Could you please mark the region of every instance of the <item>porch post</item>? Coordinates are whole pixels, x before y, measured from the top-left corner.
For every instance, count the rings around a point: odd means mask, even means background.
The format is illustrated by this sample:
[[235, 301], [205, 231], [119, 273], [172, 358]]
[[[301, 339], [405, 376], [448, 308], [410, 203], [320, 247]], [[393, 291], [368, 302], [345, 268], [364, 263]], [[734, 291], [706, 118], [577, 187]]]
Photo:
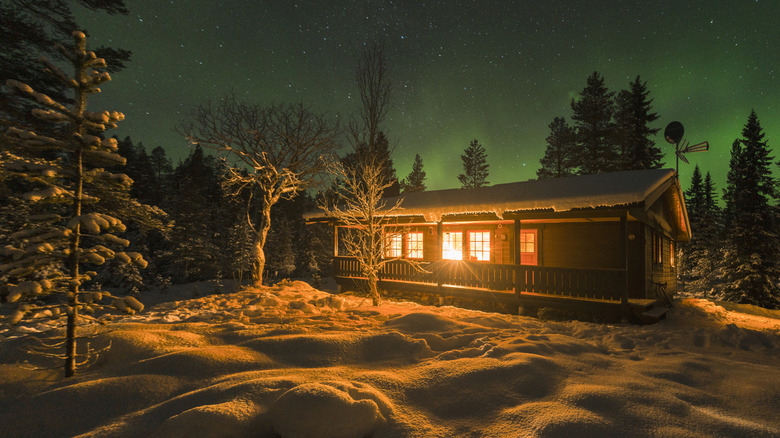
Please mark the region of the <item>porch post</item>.
[[338, 233], [338, 228], [337, 224], [334, 224], [334, 246], [333, 251], [334, 257], [338, 257], [339, 256]]
[[[438, 253], [437, 258], [440, 263], [443, 259], [443, 223], [440, 219], [437, 223]], [[438, 269], [435, 273], [435, 277], [438, 288], [441, 289], [443, 282], [441, 276], [441, 269]], [[442, 266], [439, 264], [440, 268]]]
[[521, 242], [521, 219], [514, 219], [514, 250], [515, 292], [518, 296], [524, 288], [524, 273], [521, 266], [522, 265]]
[[628, 294], [630, 282], [629, 275], [629, 250], [628, 227], [628, 213], [627, 211], [621, 214], [620, 220], [621, 236], [623, 245], [624, 265], [625, 276], [624, 283], [623, 292], [621, 295], [621, 303], [624, 307], [628, 307]]

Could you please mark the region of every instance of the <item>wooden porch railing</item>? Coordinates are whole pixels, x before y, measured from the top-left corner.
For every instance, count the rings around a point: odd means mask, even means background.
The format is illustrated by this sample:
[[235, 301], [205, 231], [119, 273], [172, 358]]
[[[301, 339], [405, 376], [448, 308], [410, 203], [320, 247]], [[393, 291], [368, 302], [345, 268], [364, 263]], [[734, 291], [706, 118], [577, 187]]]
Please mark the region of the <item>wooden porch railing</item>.
[[[404, 281], [440, 285], [481, 288], [499, 291], [516, 290], [559, 296], [603, 299], [619, 301], [625, 288], [625, 269], [576, 269], [510, 265], [446, 260], [431, 262], [420, 262], [416, 266], [405, 261], [395, 260], [385, 264], [379, 276], [383, 280]], [[336, 276], [358, 278], [363, 277], [357, 261], [350, 257], [334, 257], [334, 271]]]
[[619, 301], [626, 287], [625, 270], [621, 269], [576, 269], [530, 266], [516, 266], [519, 277], [518, 287], [523, 291], [560, 296], [614, 300]]

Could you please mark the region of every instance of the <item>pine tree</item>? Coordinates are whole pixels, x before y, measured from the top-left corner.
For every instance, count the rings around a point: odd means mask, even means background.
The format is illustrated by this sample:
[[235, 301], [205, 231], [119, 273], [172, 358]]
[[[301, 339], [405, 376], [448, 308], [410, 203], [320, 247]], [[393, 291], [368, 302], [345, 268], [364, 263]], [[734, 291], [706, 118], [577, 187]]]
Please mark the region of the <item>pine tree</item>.
[[153, 149], [149, 157], [150, 169], [153, 176], [152, 181], [145, 191], [147, 197], [146, 201], [154, 205], [160, 206], [168, 194], [167, 189], [170, 185], [170, 177], [173, 171], [172, 165], [165, 151], [166, 150], [159, 146]]
[[[68, 77], [60, 68], [43, 58], [44, 71], [73, 90], [75, 103], [68, 107], [18, 81], [8, 80], [5, 85], [37, 104], [32, 114], [56, 127], [46, 131], [59, 133], [51, 137], [15, 127], [8, 129], [9, 135], [18, 139], [24, 148], [19, 155], [9, 152], [3, 153], [2, 170], [24, 181], [23, 185], [31, 189], [18, 197], [30, 204], [30, 214], [23, 229], [11, 234], [0, 252], [5, 261], [0, 267], [0, 287], [7, 303], [22, 303], [12, 315], [10, 321], [13, 325], [25, 318], [55, 317], [66, 316], [65, 377], [72, 376], [76, 369], [76, 324], [97, 308], [108, 294], [99, 290], [88, 290], [84, 285], [96, 276], [95, 272], [81, 270], [83, 264], [100, 265], [113, 258], [145, 268], [146, 263], [140, 254], [113, 250], [109, 247], [127, 246], [129, 242], [111, 233], [124, 231], [125, 227], [119, 219], [95, 208], [102, 194], [96, 187], [129, 187], [131, 181], [126, 175], [110, 173], [104, 168], [124, 162], [114, 138], [104, 139], [98, 136], [108, 128], [113, 128], [125, 117], [119, 112], [91, 112], [86, 109], [88, 96], [99, 91], [99, 86], [111, 79], [108, 73], [98, 71], [105, 68], [105, 61], [86, 49], [86, 38], [82, 32], [73, 32], [74, 47], [67, 49], [59, 44], [58, 49], [75, 70], [74, 77]], [[114, 299], [113, 305], [120, 310], [135, 311], [144, 308], [136, 299]], [[54, 155], [54, 159], [40, 158]], [[44, 297], [47, 304], [39, 304]]]
[[537, 170], [537, 175], [538, 179], [556, 178], [574, 175], [576, 171], [577, 165], [575, 143], [576, 139], [574, 129], [569, 126], [564, 117], [555, 117], [553, 121], [549, 124], [550, 132], [546, 139], [547, 145], [544, 158], [540, 159], [541, 168]]
[[697, 280], [693, 275], [693, 269], [701, 255], [700, 249], [698, 244], [699, 232], [702, 226], [701, 219], [702, 208], [704, 201], [703, 183], [700, 168], [696, 165], [692, 174], [690, 187], [684, 192], [685, 202], [692, 233], [691, 241], [679, 246], [680, 252], [678, 267], [678, 274], [684, 279], [688, 279]]
[[175, 170], [172, 179], [171, 197], [166, 201], [165, 206], [174, 222], [168, 244], [167, 259], [160, 261], [166, 268], [163, 273], [171, 277], [175, 283], [213, 279], [223, 274], [222, 264], [224, 246], [222, 236], [228, 235], [228, 230], [221, 228], [218, 223], [223, 215], [223, 200], [215, 158], [205, 154], [201, 146], [196, 146], [188, 157]]
[[423, 162], [419, 154], [416, 154], [412, 170], [406, 178], [400, 182], [401, 188], [403, 193], [420, 192], [426, 190], [425, 180], [426, 178], [426, 173], [423, 169]]
[[773, 159], [756, 113], [752, 111], [742, 132], [742, 137], [734, 142], [724, 198], [726, 205], [725, 212], [727, 220], [724, 258], [722, 266], [726, 299], [733, 302], [753, 304], [769, 308], [780, 308], [780, 285], [776, 282], [780, 276], [778, 265], [780, 254], [780, 242], [776, 233], [776, 215], [769, 200], [778, 197], [777, 187], [770, 168]]
[[267, 279], [280, 279], [289, 278], [295, 269], [295, 255], [293, 247], [293, 234], [290, 223], [285, 217], [275, 223], [274, 227], [270, 230], [266, 245], [268, 248], [268, 258], [266, 264]]
[[[37, 54], [44, 54], [53, 59], [59, 59], [60, 55], [55, 48], [57, 42], [69, 40], [73, 31], [79, 29], [72, 12], [72, 3], [59, 0], [5, 0], [0, 3], [0, 39], [2, 46], [0, 53], [0, 78], [24, 78], [25, 83], [37, 91], [47, 95], [56, 101], [66, 104], [72, 104], [70, 90], [59, 81], [43, 73], [37, 60]], [[0, 125], [22, 126], [29, 130], [33, 129], [40, 134], [54, 134], [46, 131], [49, 127], [30, 115], [34, 105], [22, 99], [16, 99], [10, 89], [0, 88]], [[130, 51], [101, 47], [95, 50], [96, 56], [108, 60], [108, 65], [105, 70], [111, 73], [121, 70], [130, 58]], [[77, 0], [80, 6], [91, 10], [111, 14], [129, 14], [123, 0]]]
[[618, 170], [629, 170], [659, 168], [663, 165], [661, 161], [663, 154], [651, 138], [658, 132], [660, 128], [649, 128], [650, 124], [660, 118], [657, 114], [651, 111], [652, 99], [648, 99], [649, 92], [646, 83], [641, 81], [638, 75], [635, 80], [629, 84], [630, 90], [620, 90], [616, 99], [615, 124], [615, 142], [619, 149], [620, 159]]
[[571, 100], [572, 118], [576, 132], [577, 153], [579, 168], [579, 173], [583, 175], [609, 172], [618, 168], [620, 156], [614, 141], [614, 124], [612, 120], [614, 109], [614, 92], [609, 92], [604, 83], [604, 79], [598, 72], [594, 72], [587, 80], [587, 85], [580, 93], [579, 100]]
[[720, 208], [717, 203], [717, 196], [709, 170], [705, 177], [703, 187], [703, 200], [699, 210], [698, 229], [694, 230], [699, 253], [697, 258], [691, 267], [692, 276], [697, 279], [693, 284], [700, 290], [709, 290], [717, 279], [717, 266], [721, 258], [721, 238], [722, 232]]
[[394, 197], [400, 194], [401, 187], [396, 176], [396, 171], [393, 164], [392, 155], [387, 137], [382, 130], [378, 132], [373, 148], [367, 143], [361, 143], [356, 146], [354, 151], [347, 154], [341, 159], [342, 164], [351, 168], [356, 168], [368, 162], [380, 162], [382, 167], [381, 176], [383, 185], [387, 185], [387, 189], [383, 193], [383, 197]]
[[458, 180], [461, 182], [462, 188], [477, 188], [485, 186], [488, 184], [487, 178], [489, 173], [485, 148], [475, 138], [466, 149], [461, 157], [464, 169], [464, 173], [458, 175]]

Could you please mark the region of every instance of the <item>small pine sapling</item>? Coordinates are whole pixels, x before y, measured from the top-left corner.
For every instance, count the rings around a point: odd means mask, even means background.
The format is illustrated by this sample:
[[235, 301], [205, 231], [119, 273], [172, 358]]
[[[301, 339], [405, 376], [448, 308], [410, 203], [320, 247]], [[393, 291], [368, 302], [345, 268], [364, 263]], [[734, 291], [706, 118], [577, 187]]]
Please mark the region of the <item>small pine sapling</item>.
[[33, 115], [54, 127], [46, 131], [59, 133], [49, 136], [12, 126], [6, 135], [21, 148], [4, 152], [0, 158], [0, 166], [7, 177], [20, 181], [15, 186], [23, 189], [12, 194], [30, 206], [30, 212], [20, 230], [9, 235], [0, 250], [0, 293], [8, 304], [17, 306], [7, 321], [13, 325], [23, 320], [66, 318], [65, 353], [57, 356], [65, 360], [65, 377], [71, 377], [77, 368], [76, 333], [77, 324], [84, 321], [100, 321], [93, 312], [110, 307], [128, 313], [140, 312], [144, 306], [133, 297], [116, 297], [88, 284], [96, 275], [95, 271], [82, 271], [83, 265], [101, 265], [111, 259], [143, 268], [147, 263], [139, 253], [120, 251], [130, 243], [113, 233], [125, 231], [125, 225], [118, 219], [94, 208], [101, 194], [95, 187], [129, 187], [132, 182], [125, 174], [108, 172], [105, 168], [126, 163], [117, 152], [117, 140], [103, 137], [102, 133], [125, 118], [120, 112], [87, 112], [87, 97], [100, 91], [99, 85], [110, 80], [105, 61], [86, 49], [86, 38], [82, 32], [73, 32], [75, 46], [68, 48], [58, 44], [57, 48], [76, 72], [71, 78], [57, 66], [42, 57], [44, 71], [74, 91], [73, 105], [66, 106], [18, 81], [8, 80], [5, 85], [36, 105]]

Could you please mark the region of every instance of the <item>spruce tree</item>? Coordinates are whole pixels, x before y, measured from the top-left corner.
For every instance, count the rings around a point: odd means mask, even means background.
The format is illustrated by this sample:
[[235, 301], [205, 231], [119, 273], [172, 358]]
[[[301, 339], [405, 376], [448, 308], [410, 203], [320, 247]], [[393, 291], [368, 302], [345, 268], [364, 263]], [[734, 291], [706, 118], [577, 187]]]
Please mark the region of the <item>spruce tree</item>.
[[[72, 104], [70, 89], [57, 80], [42, 72], [36, 56], [42, 54], [53, 59], [57, 59], [61, 56], [55, 48], [57, 42], [69, 40], [73, 31], [79, 29], [72, 11], [72, 4], [77, 3], [82, 7], [93, 11], [111, 14], [129, 14], [123, 0], [78, 0], [74, 2], [67, 2], [60, 0], [5, 0], [0, 3], [0, 39], [2, 46], [0, 53], [0, 79], [24, 78], [25, 83], [37, 91], [47, 95], [56, 101], [66, 104]], [[33, 129], [40, 134], [53, 134], [47, 125], [30, 115], [34, 105], [22, 99], [15, 99], [10, 89], [0, 88], [0, 125], [12, 126], [24, 126], [26, 130]], [[97, 57], [106, 59], [108, 64], [105, 70], [111, 73], [121, 70], [130, 58], [130, 51], [101, 47], [94, 50]]]
[[683, 279], [697, 280], [693, 275], [693, 269], [702, 255], [699, 246], [699, 232], [702, 227], [702, 222], [701, 215], [704, 202], [704, 194], [702, 176], [698, 165], [696, 165], [693, 171], [689, 188], [684, 192], [685, 202], [692, 234], [691, 240], [680, 246], [681, 254], [679, 258], [678, 271]]
[[426, 178], [426, 173], [423, 169], [423, 162], [419, 154], [416, 154], [412, 170], [406, 178], [400, 182], [402, 193], [420, 192], [426, 190], [425, 180]]
[[574, 175], [576, 171], [577, 164], [575, 144], [576, 138], [574, 129], [570, 127], [564, 117], [555, 117], [553, 121], [549, 124], [550, 132], [546, 139], [547, 145], [544, 157], [540, 160], [541, 168], [537, 170], [537, 175], [538, 179], [556, 178]]
[[698, 229], [694, 229], [695, 240], [699, 254], [691, 268], [692, 276], [696, 279], [693, 284], [700, 290], [708, 291], [717, 279], [717, 266], [721, 258], [721, 232], [722, 228], [720, 208], [717, 203], [717, 196], [709, 170], [705, 177], [702, 191], [703, 195], [703, 201], [699, 208]]
[[373, 147], [367, 143], [361, 143], [356, 146], [354, 151], [347, 154], [341, 159], [341, 163], [345, 166], [352, 168], [356, 168], [369, 162], [379, 162], [382, 167], [381, 177], [383, 185], [387, 184], [387, 188], [383, 193], [383, 197], [391, 197], [398, 196], [401, 190], [401, 186], [396, 176], [396, 171], [393, 164], [392, 155], [388, 140], [384, 132], [379, 131], [376, 137]]
[[604, 79], [597, 71], [587, 78], [587, 85], [580, 93], [578, 100], [572, 99], [571, 106], [573, 112], [572, 118], [576, 132], [577, 156], [579, 167], [579, 174], [583, 175], [609, 172], [618, 168], [620, 157], [614, 141], [614, 124], [612, 120], [614, 109], [614, 92], [609, 92], [604, 83]]
[[736, 140], [732, 148], [732, 154], [724, 198], [726, 205], [727, 227], [723, 230], [726, 236], [724, 248], [723, 274], [726, 299], [733, 302], [753, 304], [769, 308], [780, 308], [780, 287], [777, 282], [780, 275], [778, 263], [780, 256], [780, 242], [776, 233], [776, 215], [770, 201], [778, 196], [777, 187], [770, 168], [773, 159], [757, 115], [752, 111], [742, 132], [742, 138]]
[[[123, 223], [112, 215], [97, 208], [103, 194], [97, 188], [130, 186], [131, 181], [126, 175], [107, 172], [105, 168], [125, 162], [119, 154], [116, 138], [101, 138], [102, 132], [117, 125], [125, 116], [117, 112], [92, 112], [87, 110], [87, 96], [100, 91], [99, 86], [110, 80], [109, 73], [99, 71], [105, 69], [105, 61], [86, 49], [86, 38], [82, 32], [73, 32], [74, 46], [69, 48], [59, 45], [58, 50], [70, 63], [76, 74], [70, 78], [57, 66], [42, 57], [44, 71], [73, 91], [73, 105], [67, 106], [21, 82], [8, 80], [6, 85], [34, 103], [33, 115], [53, 126], [45, 131], [56, 134], [49, 136], [16, 127], [9, 128], [8, 134], [21, 142], [21, 150], [2, 153], [2, 171], [23, 182], [19, 185], [27, 190], [16, 197], [29, 205], [29, 213], [22, 228], [9, 236], [0, 251], [0, 288], [7, 303], [22, 303], [11, 316], [10, 323], [15, 324], [26, 318], [66, 318], [64, 365], [66, 377], [72, 376], [76, 369], [76, 325], [97, 308], [108, 294], [98, 289], [89, 290], [86, 284], [96, 276], [95, 272], [82, 270], [83, 264], [100, 265], [113, 258], [145, 268], [146, 263], [140, 254], [110, 249], [129, 245], [128, 241], [112, 233], [125, 231]], [[132, 312], [144, 308], [137, 300], [127, 297], [123, 299], [115, 298], [112, 304], [118, 309]]]
[[145, 192], [147, 197], [147, 202], [157, 206], [161, 206], [164, 199], [168, 196], [168, 192], [170, 185], [170, 179], [173, 169], [172, 165], [165, 151], [162, 147], [158, 146], [151, 151], [149, 158], [150, 168], [153, 178], [150, 187], [146, 188]]
[[461, 182], [462, 188], [477, 188], [485, 186], [488, 184], [487, 178], [489, 173], [485, 148], [479, 142], [475, 138], [464, 151], [464, 155], [460, 155], [463, 165], [464, 173], [458, 175], [458, 180]]
[[629, 84], [629, 90], [621, 90], [616, 99], [615, 122], [615, 142], [619, 150], [620, 158], [617, 170], [627, 170], [659, 168], [663, 165], [661, 161], [663, 154], [651, 138], [658, 132], [660, 128], [650, 128], [650, 124], [658, 119], [658, 115], [651, 110], [652, 99], [648, 99], [649, 92], [646, 83], [641, 81], [638, 75], [635, 80]]

